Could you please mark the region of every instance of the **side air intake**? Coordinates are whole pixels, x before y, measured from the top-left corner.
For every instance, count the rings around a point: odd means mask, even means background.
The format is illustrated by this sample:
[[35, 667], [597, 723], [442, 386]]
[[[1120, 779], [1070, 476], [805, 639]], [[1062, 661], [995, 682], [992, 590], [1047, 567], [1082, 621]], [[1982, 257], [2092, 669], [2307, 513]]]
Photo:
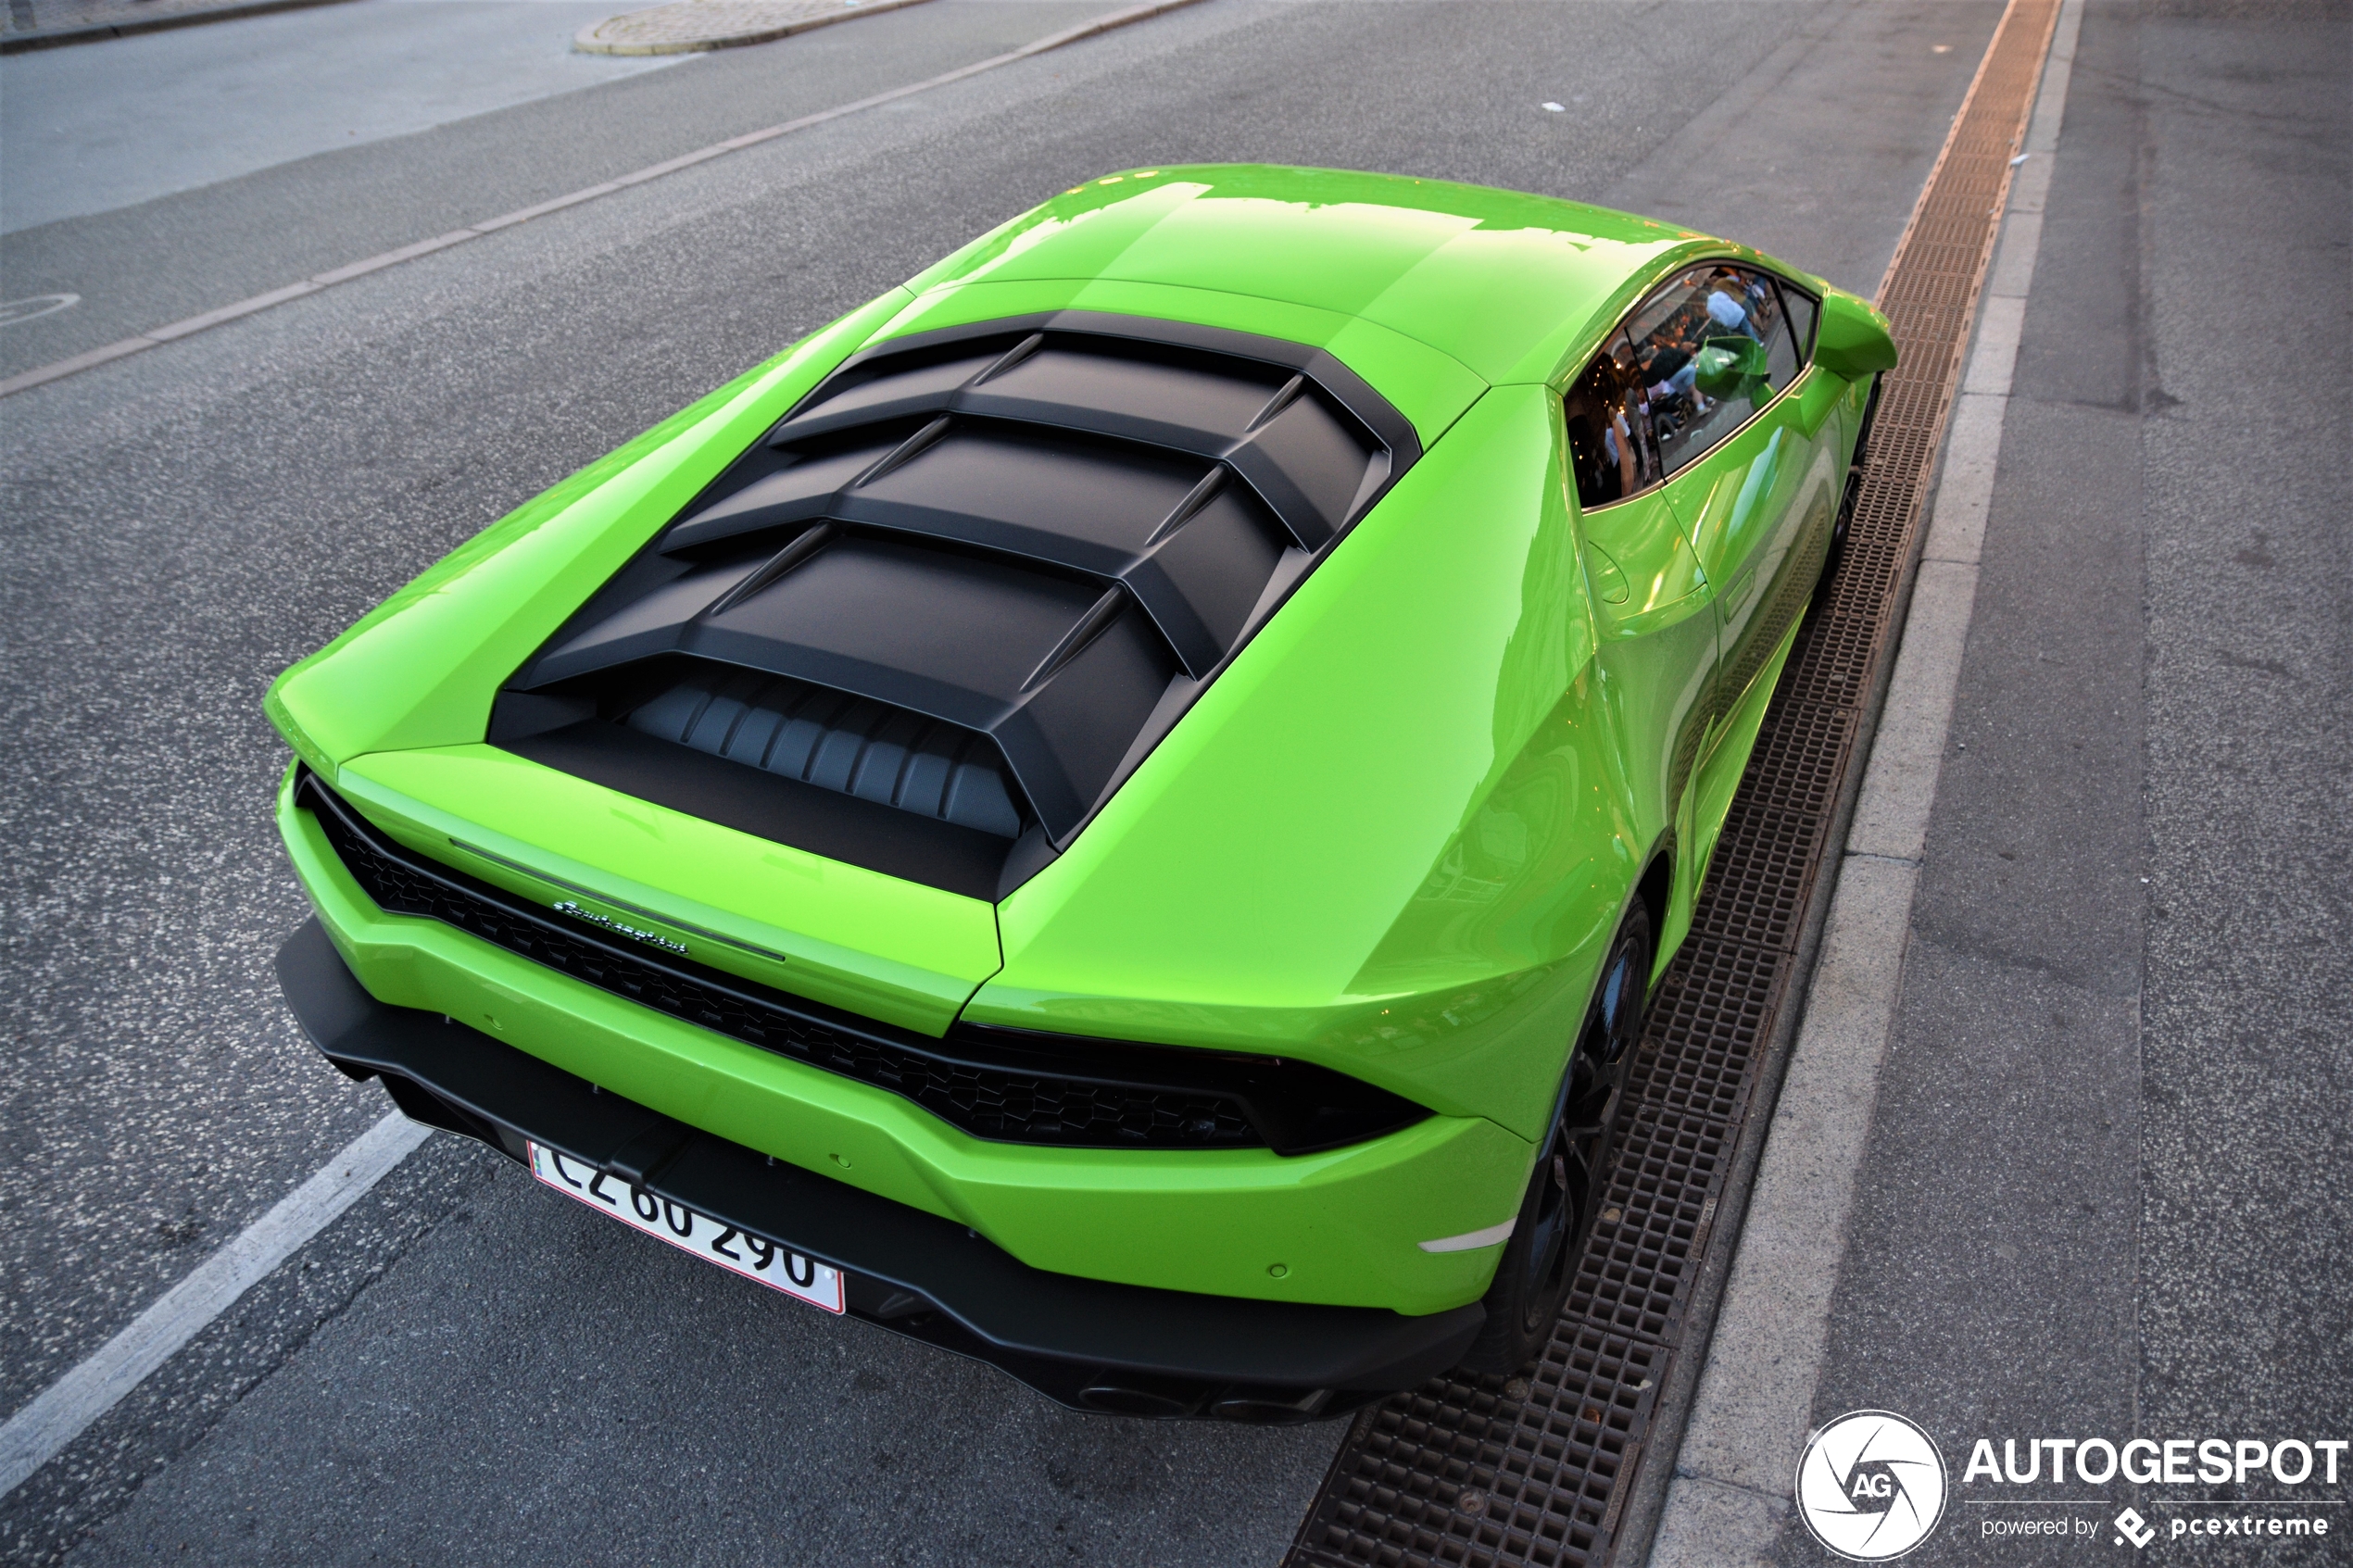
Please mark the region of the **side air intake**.
[[516, 674], [493, 713], [492, 742], [633, 794], [800, 847], [978, 897], [999, 897], [1051, 859], [1420, 448], [1409, 424], [1356, 376], [1320, 351], [1265, 338], [1136, 319], [1064, 312], [898, 339], [849, 359], [694, 501]]

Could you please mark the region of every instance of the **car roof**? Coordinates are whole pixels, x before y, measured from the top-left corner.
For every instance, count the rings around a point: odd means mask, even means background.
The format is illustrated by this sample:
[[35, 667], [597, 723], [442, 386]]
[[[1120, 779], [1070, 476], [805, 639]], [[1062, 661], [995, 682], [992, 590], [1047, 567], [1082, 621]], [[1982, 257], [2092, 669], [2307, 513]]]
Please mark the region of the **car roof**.
[[953, 283], [1102, 280], [1205, 289], [1276, 300], [1365, 320], [1448, 354], [1491, 383], [1549, 379], [1581, 331], [1659, 261], [1679, 251], [1737, 249], [1690, 229], [1572, 201], [1449, 182], [1339, 170], [1254, 165], [1196, 165], [1132, 170], [1095, 179], [1042, 204], [912, 281], [917, 293]]

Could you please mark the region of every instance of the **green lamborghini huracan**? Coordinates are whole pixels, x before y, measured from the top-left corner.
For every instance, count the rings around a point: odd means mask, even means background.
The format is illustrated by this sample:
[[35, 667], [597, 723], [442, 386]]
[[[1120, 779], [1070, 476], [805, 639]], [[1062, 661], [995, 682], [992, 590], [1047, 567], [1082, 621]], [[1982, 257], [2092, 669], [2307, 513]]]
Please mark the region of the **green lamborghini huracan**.
[[555, 1191], [785, 1294], [978, 1358], [1079, 1409], [1267, 1422], [1330, 1416], [1453, 1367], [1507, 1372], [1541, 1348], [1599, 1201], [1628, 1064], [1840, 520], [1891, 338], [1869, 305], [1758, 253], [1670, 225], [1549, 198], [1405, 178], [1266, 167], [1198, 167], [1109, 175], [1007, 223], [520, 508], [278, 681], [267, 709], [294, 750], [277, 818], [316, 912], [279, 955], [291, 1007], [324, 1054], [421, 1121], [500, 1148]]

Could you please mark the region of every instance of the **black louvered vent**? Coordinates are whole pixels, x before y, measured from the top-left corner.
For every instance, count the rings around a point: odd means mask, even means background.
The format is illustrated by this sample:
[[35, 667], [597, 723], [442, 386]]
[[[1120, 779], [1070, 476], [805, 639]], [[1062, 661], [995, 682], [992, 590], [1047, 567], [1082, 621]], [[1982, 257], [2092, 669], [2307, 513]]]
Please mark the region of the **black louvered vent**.
[[[493, 714], [493, 743], [664, 804], [814, 851], [978, 897], [998, 897], [1051, 859], [1312, 567], [1419, 453], [1412, 427], [1364, 383], [1323, 352], [1275, 340], [1137, 319], [1063, 313], [900, 339], [847, 361], [699, 496], [517, 673]], [[775, 782], [761, 795], [729, 775], [747, 767]]]
[[987, 737], [951, 724], [785, 677], [719, 665], [694, 671], [626, 714], [629, 728], [722, 758], [852, 796], [1007, 838], [1017, 836], [1024, 825], [996, 749]]

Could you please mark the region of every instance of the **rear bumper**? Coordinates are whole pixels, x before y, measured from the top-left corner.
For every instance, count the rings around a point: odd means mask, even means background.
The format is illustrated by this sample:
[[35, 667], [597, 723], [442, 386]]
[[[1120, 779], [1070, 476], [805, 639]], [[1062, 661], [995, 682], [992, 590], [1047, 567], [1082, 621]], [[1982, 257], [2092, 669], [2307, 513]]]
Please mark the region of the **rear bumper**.
[[[1283, 1157], [1267, 1148], [1050, 1148], [976, 1137], [891, 1089], [824, 1069], [632, 998], [436, 918], [390, 912], [375, 902], [336, 853], [318, 817], [282, 788], [278, 816], [294, 866], [336, 949], [370, 995], [388, 1003], [455, 1019], [563, 1072], [730, 1142], [975, 1231], [1031, 1269], [1184, 1294], [1374, 1309], [1417, 1317], [1477, 1301], [1487, 1290], [1498, 1248], [1430, 1253], [1416, 1243], [1477, 1230], [1515, 1210], [1535, 1149], [1485, 1118], [1433, 1115], [1381, 1137], [1322, 1152]], [[423, 844], [456, 854], [447, 823], [416, 826], [400, 808], [379, 806]], [[531, 885], [507, 891], [543, 906], [578, 889], [568, 882]]]
[[310, 1038], [339, 1069], [359, 1079], [380, 1075], [403, 1111], [425, 1123], [477, 1138], [519, 1160], [526, 1138], [844, 1272], [850, 1313], [899, 1333], [992, 1364], [1063, 1405], [1121, 1413], [1286, 1423], [1335, 1415], [1440, 1374], [1457, 1361], [1484, 1320], [1477, 1302], [1418, 1318], [1378, 1309], [1260, 1301], [1113, 1283], [1034, 1269], [956, 1223], [818, 1175], [665, 1117], [461, 1023], [375, 999], [355, 977], [317, 920], [306, 921], [277, 956], [278, 974], [292, 1010]]

